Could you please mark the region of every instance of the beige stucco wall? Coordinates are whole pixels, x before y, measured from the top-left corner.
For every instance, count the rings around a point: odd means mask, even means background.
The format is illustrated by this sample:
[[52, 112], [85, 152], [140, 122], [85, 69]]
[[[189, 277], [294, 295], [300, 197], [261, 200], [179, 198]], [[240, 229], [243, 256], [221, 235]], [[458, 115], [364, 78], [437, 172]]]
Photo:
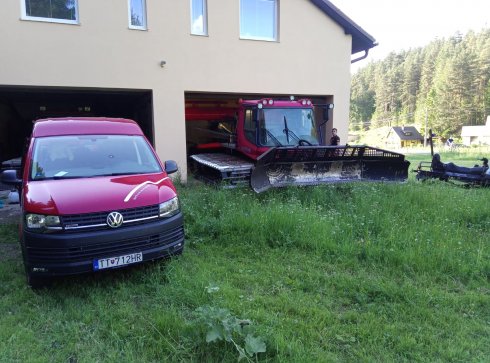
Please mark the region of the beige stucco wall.
[[[148, 31], [128, 29], [127, 0], [79, 0], [79, 25], [70, 25], [20, 20], [20, 0], [1, 0], [0, 7], [2, 18], [0, 25], [0, 85], [9, 85], [151, 89], [153, 93], [156, 150], [162, 159], [176, 159], [181, 167], [185, 166], [184, 92], [221, 92], [271, 94], [333, 95], [335, 105], [333, 125], [338, 128], [343, 143], [347, 138], [349, 102], [351, 38], [334, 22], [308, 0], [280, 0], [279, 42], [239, 40], [239, 0], [208, 0], [208, 36], [190, 36], [190, 0], [147, 0]], [[165, 68], [160, 67], [160, 60], [166, 60]]]

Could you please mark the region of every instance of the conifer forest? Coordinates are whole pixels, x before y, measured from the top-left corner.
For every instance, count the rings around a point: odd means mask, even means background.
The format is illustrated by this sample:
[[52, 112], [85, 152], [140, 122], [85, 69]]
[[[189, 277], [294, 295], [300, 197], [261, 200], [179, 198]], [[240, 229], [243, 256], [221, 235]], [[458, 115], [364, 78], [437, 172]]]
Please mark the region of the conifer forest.
[[351, 93], [350, 126], [351, 130], [358, 131], [387, 126], [416, 125], [423, 132], [426, 128], [443, 137], [459, 137], [462, 126], [473, 125], [484, 125], [486, 118], [490, 113], [490, 28], [477, 32], [471, 31], [464, 35], [457, 33], [450, 38], [436, 39], [424, 47], [390, 53], [384, 60], [374, 61], [359, 70], [352, 76]]

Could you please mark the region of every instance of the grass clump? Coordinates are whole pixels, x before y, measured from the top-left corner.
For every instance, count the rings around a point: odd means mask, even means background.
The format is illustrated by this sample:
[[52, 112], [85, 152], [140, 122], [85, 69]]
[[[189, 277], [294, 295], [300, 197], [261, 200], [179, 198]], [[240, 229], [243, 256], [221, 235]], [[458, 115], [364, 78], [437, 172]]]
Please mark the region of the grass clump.
[[17, 226], [13, 224], [0, 224], [0, 243], [16, 243], [18, 239]]

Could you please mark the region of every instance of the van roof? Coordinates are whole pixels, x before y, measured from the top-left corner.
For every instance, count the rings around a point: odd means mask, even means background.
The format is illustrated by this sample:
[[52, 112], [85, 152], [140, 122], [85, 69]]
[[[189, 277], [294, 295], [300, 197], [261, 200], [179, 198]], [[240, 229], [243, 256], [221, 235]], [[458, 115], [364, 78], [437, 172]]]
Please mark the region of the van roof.
[[57, 118], [41, 119], [34, 121], [34, 125], [32, 135], [34, 137], [58, 136], [65, 135], [143, 135], [143, 132], [135, 121], [127, 119], [119, 118], [85, 117], [68, 117], [66, 118]]

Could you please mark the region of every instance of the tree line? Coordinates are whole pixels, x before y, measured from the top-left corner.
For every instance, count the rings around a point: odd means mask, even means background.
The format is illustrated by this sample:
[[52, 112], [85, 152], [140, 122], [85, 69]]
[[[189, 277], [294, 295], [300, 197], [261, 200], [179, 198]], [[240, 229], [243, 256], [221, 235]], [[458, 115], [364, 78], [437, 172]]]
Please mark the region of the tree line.
[[462, 126], [484, 124], [486, 116], [490, 114], [490, 28], [477, 33], [472, 31], [463, 36], [460, 32], [447, 39], [435, 39], [426, 46], [399, 52], [392, 52], [384, 60], [372, 62], [353, 75], [351, 87], [350, 128], [354, 130], [364, 130], [385, 126], [397, 126], [411, 124], [416, 124], [422, 132], [426, 126], [442, 137], [456, 137], [460, 135]]

